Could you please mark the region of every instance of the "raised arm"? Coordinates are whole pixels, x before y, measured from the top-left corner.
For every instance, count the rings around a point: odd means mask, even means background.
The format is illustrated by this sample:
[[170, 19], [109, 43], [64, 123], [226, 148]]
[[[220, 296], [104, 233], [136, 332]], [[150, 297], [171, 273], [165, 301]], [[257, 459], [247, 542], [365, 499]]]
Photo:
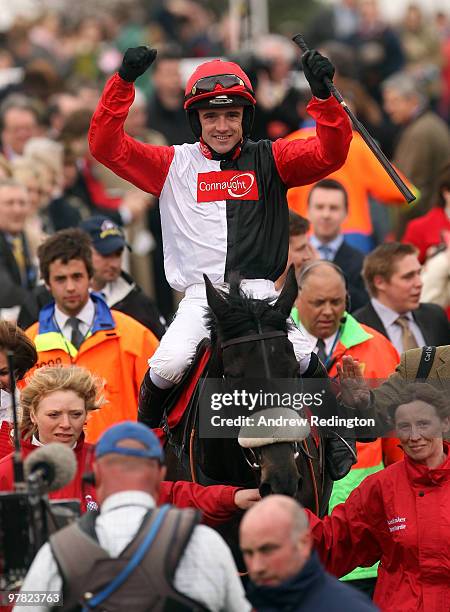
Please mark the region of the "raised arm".
[[278, 171], [284, 183], [289, 187], [301, 186], [319, 181], [340, 168], [345, 162], [352, 137], [352, 132], [350, 122], [346, 114], [338, 102], [331, 96], [323, 81], [324, 76], [333, 79], [335, 69], [330, 61], [315, 50], [310, 50], [302, 56], [302, 62], [304, 74], [309, 83], [313, 97], [307, 108], [308, 112], [316, 122], [316, 136], [308, 139], [291, 140], [279, 139], [273, 145], [273, 152]]
[[110, 78], [106, 85], [91, 122], [88, 139], [91, 154], [96, 159], [122, 178], [130, 182], [140, 189], [159, 197], [161, 191], [174, 155], [174, 147], [144, 144], [128, 136], [124, 130], [124, 124], [130, 107], [134, 99], [134, 80], [152, 64], [156, 56], [156, 51], [143, 46], [135, 49], [127, 49], [119, 73]]
[[273, 152], [278, 171], [283, 181], [287, 187], [295, 187], [305, 185], [319, 181], [340, 168], [345, 162], [352, 137], [352, 133], [349, 120], [337, 101], [331, 97], [325, 100], [312, 99], [307, 108], [308, 112], [316, 121], [316, 136], [306, 139], [292, 140], [280, 139], [273, 143]]

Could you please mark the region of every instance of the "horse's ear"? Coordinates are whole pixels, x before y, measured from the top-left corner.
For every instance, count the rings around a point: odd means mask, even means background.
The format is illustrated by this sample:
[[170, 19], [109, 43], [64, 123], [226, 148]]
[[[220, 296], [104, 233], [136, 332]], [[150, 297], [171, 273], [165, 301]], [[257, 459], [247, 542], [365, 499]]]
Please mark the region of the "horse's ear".
[[295, 273], [295, 268], [292, 263], [287, 273], [284, 286], [274, 306], [278, 310], [284, 314], [287, 319], [290, 315], [293, 306], [298, 294], [298, 286]]
[[227, 311], [228, 305], [226, 301], [218, 291], [214, 287], [207, 275], [203, 274], [206, 290], [207, 301], [209, 306], [214, 314], [218, 319], [222, 318], [223, 314]]

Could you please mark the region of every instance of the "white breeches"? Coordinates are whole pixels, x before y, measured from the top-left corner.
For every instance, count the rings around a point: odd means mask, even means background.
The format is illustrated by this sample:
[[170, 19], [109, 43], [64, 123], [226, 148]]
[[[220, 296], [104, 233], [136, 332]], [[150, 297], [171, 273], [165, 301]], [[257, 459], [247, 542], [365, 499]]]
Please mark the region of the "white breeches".
[[[148, 362], [153, 372], [165, 380], [177, 384], [192, 361], [196, 351], [197, 346], [202, 339], [210, 336], [205, 324], [204, 317], [207, 307], [206, 290], [204, 284], [196, 284], [188, 287], [172, 322], [162, 338], [158, 348]], [[295, 325], [289, 332], [289, 339], [293, 345], [296, 356], [299, 361], [301, 374], [306, 371], [313, 348], [310, 342]], [[255, 279], [251, 280], [242, 280], [241, 287], [245, 293], [259, 299], [272, 298], [276, 301], [277, 295], [273, 282], [262, 279]], [[217, 289], [228, 290], [228, 285], [216, 285]]]

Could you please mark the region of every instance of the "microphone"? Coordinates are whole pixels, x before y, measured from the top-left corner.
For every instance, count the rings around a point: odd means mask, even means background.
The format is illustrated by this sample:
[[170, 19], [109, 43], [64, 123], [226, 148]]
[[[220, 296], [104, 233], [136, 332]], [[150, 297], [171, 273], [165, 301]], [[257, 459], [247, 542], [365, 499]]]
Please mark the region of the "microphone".
[[77, 469], [77, 463], [73, 450], [62, 444], [54, 442], [40, 448], [28, 456], [24, 463], [25, 476], [29, 483], [41, 483], [45, 492], [55, 491], [62, 488], [72, 481], [75, 476]]

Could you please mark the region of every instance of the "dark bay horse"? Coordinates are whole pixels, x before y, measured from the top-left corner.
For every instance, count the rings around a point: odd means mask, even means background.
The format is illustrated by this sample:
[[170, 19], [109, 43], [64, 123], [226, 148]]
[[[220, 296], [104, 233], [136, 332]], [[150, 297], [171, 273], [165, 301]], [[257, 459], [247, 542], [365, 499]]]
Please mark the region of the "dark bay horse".
[[[171, 431], [166, 449], [169, 480], [193, 480], [203, 485], [229, 484], [246, 488], [258, 487], [261, 494], [280, 493], [295, 497], [305, 506], [321, 516], [325, 515], [331, 491], [331, 480], [325, 470], [324, 441], [319, 434], [294, 441], [277, 441], [249, 449], [243, 449], [235, 438], [203, 438], [199, 436], [199, 402], [197, 396], [177, 427]], [[207, 315], [211, 338], [211, 357], [206, 376], [210, 378], [232, 380], [271, 378], [276, 379], [300, 378], [299, 365], [288, 337], [288, 319], [298, 291], [293, 266], [288, 274], [284, 288], [275, 303], [246, 296], [241, 290], [237, 280], [231, 282], [229, 294], [216, 290], [206, 276], [205, 280], [209, 311]]]

